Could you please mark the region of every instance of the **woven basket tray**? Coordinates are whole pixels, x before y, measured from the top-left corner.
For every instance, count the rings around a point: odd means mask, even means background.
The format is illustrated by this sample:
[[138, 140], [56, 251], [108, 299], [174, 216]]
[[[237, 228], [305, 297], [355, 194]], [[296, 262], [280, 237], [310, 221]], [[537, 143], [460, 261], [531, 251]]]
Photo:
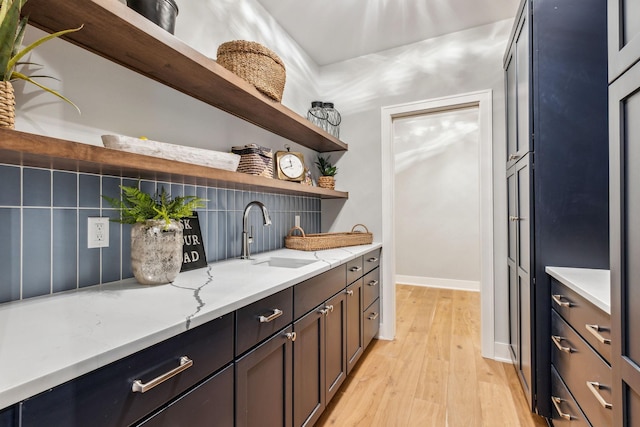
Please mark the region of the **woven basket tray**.
[[[296, 226], [291, 228], [285, 238], [285, 247], [291, 249], [310, 251], [329, 249], [350, 246], [371, 244], [373, 240], [372, 232], [371, 234], [365, 225], [361, 224], [357, 224], [353, 227], [351, 232], [326, 233], [312, 234], [306, 234], [302, 228]], [[292, 236], [294, 230], [299, 230], [302, 236]], [[363, 227], [367, 232], [354, 230], [359, 226]]]
[[250, 83], [259, 91], [268, 97], [279, 102], [281, 101], [286, 79], [286, 72], [284, 64], [280, 58], [272, 51], [258, 43], [240, 40], [223, 43], [218, 48], [216, 61], [222, 66]]
[[273, 178], [273, 154], [271, 149], [254, 144], [251, 144], [243, 146], [236, 146], [232, 147], [232, 153], [237, 154], [241, 156], [240, 161], [237, 168], [237, 172], [266, 177]]

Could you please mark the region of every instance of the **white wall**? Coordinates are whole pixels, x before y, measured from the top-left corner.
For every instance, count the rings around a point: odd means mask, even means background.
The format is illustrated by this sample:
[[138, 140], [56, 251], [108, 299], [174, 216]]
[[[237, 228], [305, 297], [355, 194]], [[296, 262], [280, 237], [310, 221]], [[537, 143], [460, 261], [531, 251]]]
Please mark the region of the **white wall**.
[[480, 282], [479, 136], [478, 107], [472, 107], [393, 119], [393, 129], [395, 161], [395, 219], [396, 275], [412, 277], [397, 279], [410, 284], [427, 283], [430, 278]]
[[337, 109], [342, 113], [341, 138], [349, 144], [349, 152], [338, 161], [337, 188], [348, 190], [350, 195], [348, 201], [323, 200], [322, 231], [335, 231], [349, 229], [354, 223], [365, 222], [377, 239], [382, 235], [381, 158], [381, 107], [489, 89], [493, 92], [494, 177], [495, 281], [495, 341], [503, 343], [507, 342], [506, 262], [506, 238], [501, 231], [506, 222], [505, 149], [504, 95], [502, 61], [513, 20], [502, 21], [323, 67], [321, 71], [321, 99], [334, 99]]

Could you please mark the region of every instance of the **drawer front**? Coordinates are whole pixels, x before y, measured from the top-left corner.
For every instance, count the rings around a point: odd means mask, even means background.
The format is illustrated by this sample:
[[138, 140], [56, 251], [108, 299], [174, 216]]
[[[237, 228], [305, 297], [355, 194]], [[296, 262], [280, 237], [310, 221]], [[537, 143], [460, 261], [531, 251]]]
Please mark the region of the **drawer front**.
[[611, 323], [610, 315], [599, 309], [577, 293], [553, 278], [551, 279], [552, 295], [552, 307], [594, 348], [599, 352], [602, 357], [610, 363], [611, 359], [610, 327]]
[[[597, 426], [612, 426], [612, 409], [603, 407], [603, 402], [612, 403], [611, 387], [612, 383], [611, 369], [606, 363], [556, 312], [552, 310], [552, 364], [553, 364], [592, 425]], [[598, 388], [594, 385], [589, 386], [587, 382], [600, 384], [602, 388]]]
[[363, 256], [363, 267], [365, 273], [369, 272], [376, 268], [380, 266], [380, 261], [381, 249], [377, 249], [368, 253]]
[[236, 356], [241, 354], [286, 326], [293, 321], [293, 288], [288, 288], [240, 309], [236, 313]]
[[232, 391], [234, 386], [234, 374], [233, 363], [222, 371], [187, 393], [156, 414], [139, 425], [146, 427], [188, 427], [210, 425], [215, 419], [215, 426], [224, 427], [234, 427], [234, 400]]
[[12, 406], [0, 411], [0, 427], [17, 427], [18, 425], [15, 406]]
[[[22, 427], [54, 426], [58, 425], [67, 427], [80, 426], [100, 427], [129, 425], [154, 411], [233, 360], [233, 312], [219, 319], [212, 321], [71, 381], [46, 392], [24, 401], [22, 405]], [[144, 393], [132, 392], [132, 383], [139, 379], [146, 383], [176, 368], [181, 356], [188, 356], [193, 362], [192, 366]]]
[[552, 412], [552, 421], [554, 427], [589, 427], [590, 425], [581, 410], [554, 367], [552, 365], [551, 372], [551, 390]]
[[298, 319], [346, 287], [346, 266], [342, 265], [314, 277], [294, 286], [294, 320]]
[[378, 299], [372, 304], [363, 312], [364, 344], [364, 348], [366, 349], [372, 340], [378, 333], [379, 329], [380, 315], [380, 300]]
[[363, 261], [363, 257], [362, 256], [350, 261], [346, 264], [347, 272], [347, 285], [352, 283], [363, 276], [364, 272]]
[[380, 292], [380, 269], [375, 269], [365, 275], [363, 282], [364, 291], [363, 289], [364, 301], [363, 306], [366, 307], [370, 306], [375, 300], [379, 298]]

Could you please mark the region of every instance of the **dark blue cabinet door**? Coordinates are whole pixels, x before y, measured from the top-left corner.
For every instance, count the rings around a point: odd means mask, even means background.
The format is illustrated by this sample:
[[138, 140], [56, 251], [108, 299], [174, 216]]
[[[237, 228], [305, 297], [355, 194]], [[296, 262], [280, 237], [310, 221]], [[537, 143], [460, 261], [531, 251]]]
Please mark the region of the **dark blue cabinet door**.
[[12, 406], [0, 411], [0, 427], [17, 427], [18, 425], [17, 414], [14, 406]]

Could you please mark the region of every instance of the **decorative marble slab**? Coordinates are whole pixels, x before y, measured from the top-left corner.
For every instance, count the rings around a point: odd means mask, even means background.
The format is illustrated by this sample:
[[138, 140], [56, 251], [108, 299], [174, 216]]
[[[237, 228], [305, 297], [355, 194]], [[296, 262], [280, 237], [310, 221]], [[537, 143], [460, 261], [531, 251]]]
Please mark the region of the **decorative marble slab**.
[[608, 314], [610, 314], [610, 270], [561, 267], [551, 267], [549, 266], [545, 268], [546, 273], [553, 277], [577, 293]]

